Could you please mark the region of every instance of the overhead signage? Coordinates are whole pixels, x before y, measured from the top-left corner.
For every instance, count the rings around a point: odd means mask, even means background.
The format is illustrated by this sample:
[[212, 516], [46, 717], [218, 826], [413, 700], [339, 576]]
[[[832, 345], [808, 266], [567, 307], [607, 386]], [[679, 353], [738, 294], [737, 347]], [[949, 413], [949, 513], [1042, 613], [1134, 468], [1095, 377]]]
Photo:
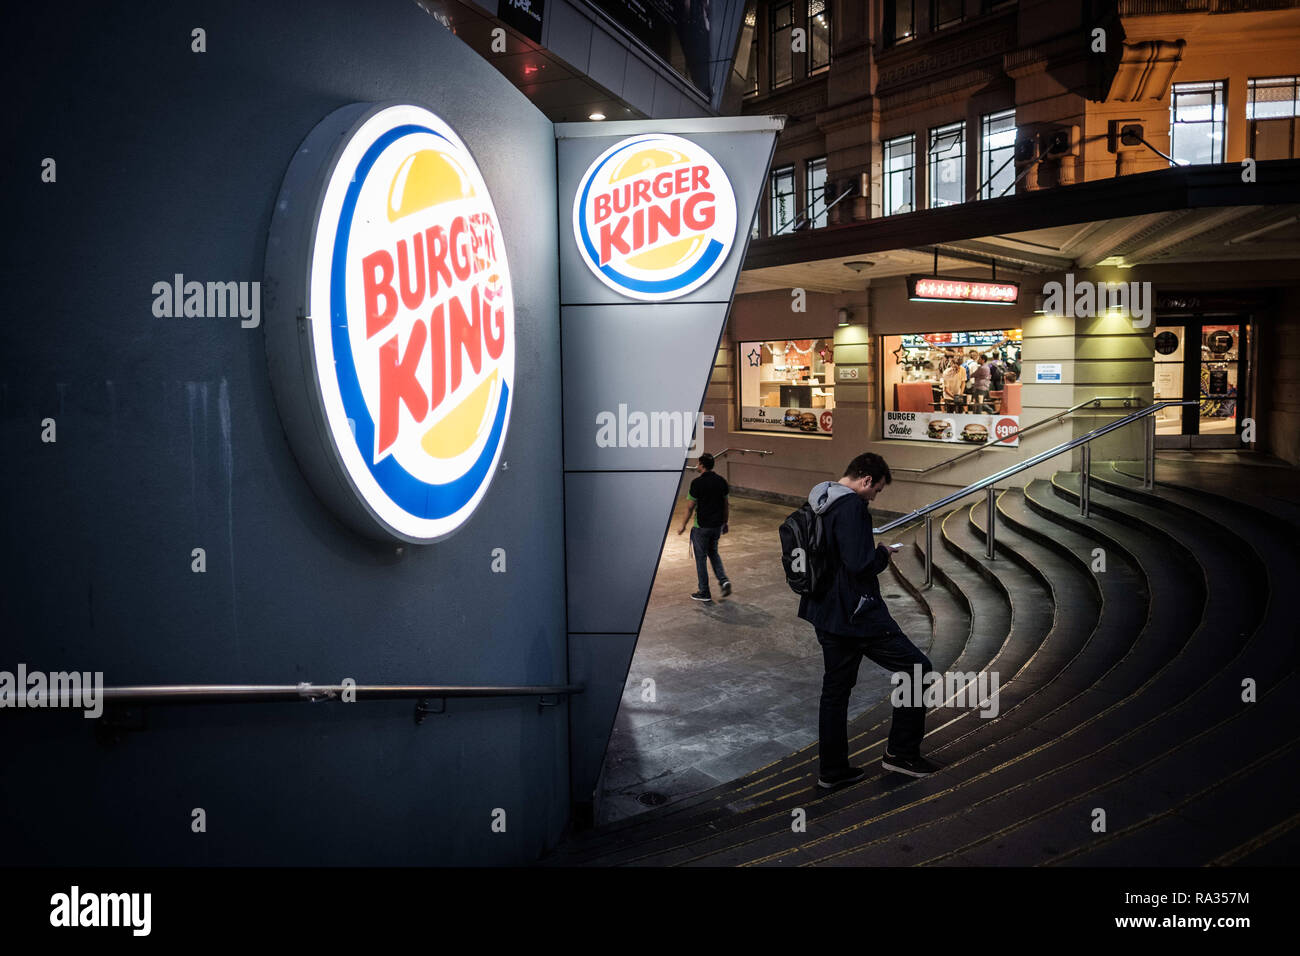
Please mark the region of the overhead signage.
[[499, 0], [497, 15], [505, 23], [521, 32], [524, 36], [537, 43], [541, 42], [546, 0]]
[[679, 298], [702, 286], [724, 264], [735, 240], [737, 220], [736, 203], [731, 184], [719, 163], [703, 147], [681, 137], [665, 134], [648, 134], [623, 139], [602, 152], [582, 176], [574, 201], [572, 219], [575, 240], [585, 265], [608, 287], [629, 298], [654, 302]]
[[[285, 336], [293, 316], [276, 315], [277, 329], [268, 328], [268, 356], [290, 443], [314, 487], [350, 524], [375, 537], [428, 543], [455, 532], [483, 499], [501, 456], [510, 416], [515, 368], [514, 305], [504, 240], [485, 180], [468, 149], [447, 123], [421, 106], [403, 104], [337, 111], [312, 133], [334, 148], [301, 148], [286, 178], [268, 246], [268, 266], [284, 307], [298, 302], [303, 328]], [[294, 236], [301, 236], [301, 248], [281, 248]], [[339, 501], [342, 483], [355, 501]], [[341, 113], [355, 120], [340, 131]]]
[[1012, 282], [979, 281], [962, 278], [938, 276], [913, 276], [907, 278], [909, 300], [915, 301], [956, 302], [1007, 305], [1017, 303], [1020, 284]]

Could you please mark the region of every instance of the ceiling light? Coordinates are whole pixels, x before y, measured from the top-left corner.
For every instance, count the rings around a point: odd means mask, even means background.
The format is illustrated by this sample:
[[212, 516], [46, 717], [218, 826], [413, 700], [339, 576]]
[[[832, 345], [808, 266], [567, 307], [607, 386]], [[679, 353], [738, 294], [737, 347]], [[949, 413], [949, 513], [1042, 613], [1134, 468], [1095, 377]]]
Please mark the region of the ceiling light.
[[867, 268], [871, 267], [876, 263], [868, 260], [854, 260], [843, 263], [844, 266], [858, 273]]
[[589, 116], [589, 120], [594, 121], [603, 121], [606, 117], [604, 113], [598, 111], [590, 114]]

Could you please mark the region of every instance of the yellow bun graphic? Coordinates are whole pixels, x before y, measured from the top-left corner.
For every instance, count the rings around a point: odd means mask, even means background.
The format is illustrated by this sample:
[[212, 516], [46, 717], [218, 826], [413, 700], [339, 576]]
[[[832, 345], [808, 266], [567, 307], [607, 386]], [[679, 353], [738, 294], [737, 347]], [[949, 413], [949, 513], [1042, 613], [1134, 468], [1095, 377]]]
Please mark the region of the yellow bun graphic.
[[634, 152], [617, 167], [610, 178], [610, 183], [635, 176], [648, 170], [681, 164], [689, 161], [689, 157], [679, 151], [661, 147], [652, 147]]
[[634, 267], [649, 270], [661, 270], [671, 268], [691, 258], [704, 243], [704, 238], [697, 236], [674, 241], [659, 247], [628, 257], [626, 262]]
[[491, 375], [480, 384], [454, 408], [430, 429], [421, 440], [421, 447], [430, 456], [437, 459], [451, 459], [463, 453], [473, 445], [482, 430], [490, 399], [494, 392], [499, 373], [495, 369]]
[[424, 149], [414, 153], [403, 161], [396, 174], [389, 191], [387, 213], [390, 222], [437, 204], [475, 196], [475, 191], [467, 174], [457, 161], [447, 154], [431, 149]]

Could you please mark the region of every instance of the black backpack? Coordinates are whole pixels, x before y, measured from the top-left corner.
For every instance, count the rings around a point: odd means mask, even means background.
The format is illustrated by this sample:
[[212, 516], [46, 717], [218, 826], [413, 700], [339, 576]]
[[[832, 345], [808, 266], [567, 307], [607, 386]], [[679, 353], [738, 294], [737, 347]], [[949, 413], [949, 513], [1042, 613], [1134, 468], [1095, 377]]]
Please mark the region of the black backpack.
[[991, 389], [995, 391], [999, 391], [1003, 390], [1005, 377], [1003, 368], [1001, 364], [992, 364], [990, 368]]
[[802, 507], [788, 516], [779, 528], [782, 551], [782, 562], [787, 582], [796, 594], [818, 597], [826, 592], [834, 575], [829, 553], [822, 515], [815, 513], [807, 502]]

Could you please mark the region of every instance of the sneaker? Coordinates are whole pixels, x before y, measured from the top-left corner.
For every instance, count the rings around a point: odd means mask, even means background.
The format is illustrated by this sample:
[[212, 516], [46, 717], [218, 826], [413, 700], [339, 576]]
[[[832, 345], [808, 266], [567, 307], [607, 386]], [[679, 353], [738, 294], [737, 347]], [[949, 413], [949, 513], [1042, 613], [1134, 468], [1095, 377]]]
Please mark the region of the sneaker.
[[723, 597], [727, 597], [731, 594], [732, 590], [731, 584], [729, 580], [725, 580], [721, 582], [721, 592]]
[[918, 755], [913, 757], [900, 757], [892, 755], [886, 752], [882, 761], [883, 769], [900, 773], [915, 777], [927, 776], [940, 770], [942, 766]]
[[695, 600], [707, 603], [711, 603], [711, 595], [707, 590], [703, 590], [692, 593], [690, 597]]
[[818, 787], [824, 789], [832, 789], [860, 781], [866, 777], [866, 768], [859, 768], [849, 767], [844, 770], [821, 774], [817, 783]]

